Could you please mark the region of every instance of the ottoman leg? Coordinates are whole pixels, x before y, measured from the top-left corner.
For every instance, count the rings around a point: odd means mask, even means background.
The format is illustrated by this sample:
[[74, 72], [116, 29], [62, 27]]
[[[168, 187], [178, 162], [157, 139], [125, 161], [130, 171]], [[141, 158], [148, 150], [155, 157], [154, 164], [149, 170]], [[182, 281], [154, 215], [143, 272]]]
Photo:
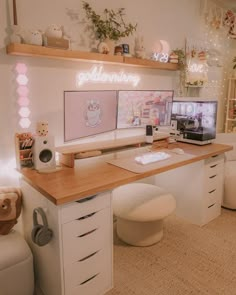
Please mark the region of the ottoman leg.
[[149, 246], [158, 242], [162, 239], [163, 235], [163, 220], [159, 220], [147, 222], [142, 222], [132, 221], [124, 219], [117, 217], [117, 234], [120, 239], [128, 244], [135, 246]]

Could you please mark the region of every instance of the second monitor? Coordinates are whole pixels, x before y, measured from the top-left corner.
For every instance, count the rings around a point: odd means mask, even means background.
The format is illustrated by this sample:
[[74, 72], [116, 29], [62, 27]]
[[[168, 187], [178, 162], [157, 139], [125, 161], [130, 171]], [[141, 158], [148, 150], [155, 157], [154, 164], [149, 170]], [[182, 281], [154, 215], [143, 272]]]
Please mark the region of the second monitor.
[[170, 126], [171, 122], [171, 116], [173, 97], [174, 92], [171, 90], [123, 90], [118, 92], [118, 99], [117, 128], [128, 128], [141, 127], [145, 128], [146, 125], [161, 126]]

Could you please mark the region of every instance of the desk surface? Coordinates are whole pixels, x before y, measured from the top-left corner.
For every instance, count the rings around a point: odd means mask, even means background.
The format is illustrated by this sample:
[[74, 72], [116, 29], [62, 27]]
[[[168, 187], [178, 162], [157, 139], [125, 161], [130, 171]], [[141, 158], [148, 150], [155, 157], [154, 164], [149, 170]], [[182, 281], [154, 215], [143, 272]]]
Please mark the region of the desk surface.
[[[178, 143], [177, 146], [183, 149], [187, 153], [194, 155], [191, 159], [181, 160], [173, 164], [161, 166], [146, 172], [138, 174], [115, 166], [107, 163], [106, 161], [128, 155], [134, 151], [134, 149], [86, 159], [77, 160], [74, 168], [64, 167], [60, 170], [56, 172], [47, 174], [41, 174], [34, 170], [27, 168], [25, 168], [20, 171], [24, 179], [56, 205], [60, 205], [77, 200], [81, 198], [112, 189], [118, 186], [150, 176], [183, 166], [192, 163], [232, 150], [232, 145], [212, 144], [200, 146], [183, 143]], [[170, 145], [170, 149], [176, 147], [176, 143], [175, 145]]]

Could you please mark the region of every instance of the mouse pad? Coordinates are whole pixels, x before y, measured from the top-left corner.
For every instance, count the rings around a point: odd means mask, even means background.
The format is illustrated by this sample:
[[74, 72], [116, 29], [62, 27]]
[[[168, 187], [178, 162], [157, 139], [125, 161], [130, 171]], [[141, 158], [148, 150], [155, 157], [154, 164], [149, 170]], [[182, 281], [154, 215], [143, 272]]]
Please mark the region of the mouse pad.
[[[129, 171], [136, 173], [142, 173], [151, 171], [157, 169], [161, 169], [160, 173], [161, 172], [168, 170], [167, 167], [174, 166], [173, 168], [178, 167], [178, 163], [185, 162], [190, 160], [196, 156], [187, 153], [181, 154], [177, 154], [167, 149], [163, 149], [165, 150], [160, 150], [169, 154], [170, 158], [151, 163], [143, 165], [141, 164], [136, 163], [135, 158], [137, 155], [134, 154], [133, 156], [125, 157], [116, 159], [108, 160], [107, 163], [111, 164]], [[186, 164], [188, 163], [183, 163]]]

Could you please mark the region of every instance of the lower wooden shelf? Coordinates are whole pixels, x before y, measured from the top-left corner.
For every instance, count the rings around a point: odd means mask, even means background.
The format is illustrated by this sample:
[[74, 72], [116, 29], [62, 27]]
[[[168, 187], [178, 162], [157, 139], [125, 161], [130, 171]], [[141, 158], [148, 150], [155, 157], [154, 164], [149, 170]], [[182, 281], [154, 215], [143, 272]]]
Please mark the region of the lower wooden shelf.
[[[76, 158], [84, 158], [93, 156], [97, 156], [101, 154], [116, 150], [119, 150], [123, 148], [132, 147], [139, 147], [147, 144], [145, 140], [145, 136], [134, 136], [136, 137], [122, 138], [111, 140], [104, 141], [82, 144], [70, 145], [66, 146], [56, 147], [55, 151], [59, 153], [59, 159], [60, 163], [66, 166], [73, 168], [74, 166], [74, 162]], [[170, 136], [166, 133], [157, 133], [156, 139], [154, 136], [154, 141], [159, 141], [167, 139]], [[78, 156], [80, 153], [81, 157]]]

